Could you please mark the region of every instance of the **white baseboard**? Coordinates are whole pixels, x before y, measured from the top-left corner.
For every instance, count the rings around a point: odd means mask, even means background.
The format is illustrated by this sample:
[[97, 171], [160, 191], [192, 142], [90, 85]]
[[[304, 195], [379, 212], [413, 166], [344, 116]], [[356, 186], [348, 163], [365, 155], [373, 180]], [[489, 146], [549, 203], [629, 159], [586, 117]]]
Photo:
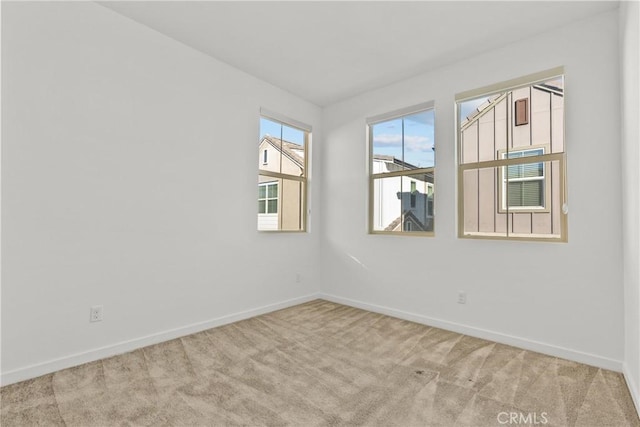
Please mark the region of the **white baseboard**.
[[548, 344], [474, 327], [395, 309], [323, 293], [315, 293], [306, 296], [295, 298], [185, 326], [71, 355], [2, 373], [0, 379], [0, 385], [6, 385], [33, 378], [60, 370], [135, 350], [144, 347], [260, 315], [307, 302], [320, 298], [334, 302], [415, 322], [513, 346], [571, 360], [590, 365], [624, 373], [628, 385], [636, 407], [640, 414], [640, 399], [638, 386], [627, 372], [626, 366], [620, 361]]
[[124, 353], [155, 344], [195, 333], [212, 328], [257, 316], [314, 300], [319, 298], [319, 294], [315, 293], [306, 296], [295, 298], [208, 320], [126, 341], [59, 358], [49, 361], [1, 373], [0, 382], [2, 386], [22, 381], [64, 369]]
[[635, 405], [638, 416], [640, 419], [640, 389], [638, 388], [639, 384], [637, 384], [635, 380], [628, 370], [628, 366], [626, 362], [623, 362], [623, 369], [622, 371], [626, 381], [632, 398]]
[[447, 330], [512, 346], [578, 362], [593, 366], [618, 372], [622, 372], [622, 362], [612, 359], [557, 346], [483, 329], [413, 313], [341, 297], [335, 295], [320, 293], [318, 297], [329, 301], [362, 309], [422, 324]]

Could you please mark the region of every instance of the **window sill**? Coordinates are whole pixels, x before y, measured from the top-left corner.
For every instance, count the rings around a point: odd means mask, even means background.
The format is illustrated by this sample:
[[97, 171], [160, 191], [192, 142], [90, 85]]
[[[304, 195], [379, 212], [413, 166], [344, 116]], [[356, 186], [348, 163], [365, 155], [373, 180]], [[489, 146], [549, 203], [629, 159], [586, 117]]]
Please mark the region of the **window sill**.
[[562, 237], [560, 234], [528, 234], [512, 233], [507, 236], [501, 235], [494, 233], [489, 233], [475, 232], [471, 233], [467, 232], [458, 236], [459, 238], [464, 239], [499, 240], [527, 241], [540, 242], [546, 242], [567, 243], [567, 239]]

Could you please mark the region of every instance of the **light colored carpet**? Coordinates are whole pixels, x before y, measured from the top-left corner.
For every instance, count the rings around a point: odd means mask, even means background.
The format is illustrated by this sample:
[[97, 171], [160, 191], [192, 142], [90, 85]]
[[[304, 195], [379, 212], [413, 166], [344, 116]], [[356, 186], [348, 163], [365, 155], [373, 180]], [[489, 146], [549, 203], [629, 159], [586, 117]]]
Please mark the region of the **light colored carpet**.
[[218, 426], [231, 425], [268, 426], [361, 425], [384, 426], [508, 426], [511, 415], [522, 425], [573, 426], [640, 426], [632, 401], [621, 374], [320, 300], [203, 332], [1, 388], [1, 426], [46, 425], [91, 426], [133, 425]]

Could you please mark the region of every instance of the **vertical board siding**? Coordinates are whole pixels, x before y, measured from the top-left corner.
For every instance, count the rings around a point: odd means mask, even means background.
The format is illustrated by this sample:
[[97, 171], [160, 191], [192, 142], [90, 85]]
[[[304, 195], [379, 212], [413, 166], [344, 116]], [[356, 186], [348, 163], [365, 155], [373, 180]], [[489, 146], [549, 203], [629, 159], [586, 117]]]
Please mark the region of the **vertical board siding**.
[[[501, 158], [500, 152], [509, 149], [522, 149], [533, 146], [547, 146], [545, 153], [564, 152], [563, 114], [563, 97], [531, 86], [513, 90], [501, 99], [494, 97], [491, 104], [461, 132], [462, 163], [470, 163], [497, 160]], [[502, 212], [501, 168], [488, 168], [465, 172], [463, 176], [464, 190], [464, 231], [497, 234], [513, 233], [521, 235], [559, 233], [561, 220], [559, 212], [561, 183], [555, 178], [560, 176], [559, 162], [545, 163], [546, 186], [544, 191], [552, 193], [545, 200], [551, 205], [547, 212]], [[513, 120], [516, 99], [529, 99], [528, 124], [516, 126]]]

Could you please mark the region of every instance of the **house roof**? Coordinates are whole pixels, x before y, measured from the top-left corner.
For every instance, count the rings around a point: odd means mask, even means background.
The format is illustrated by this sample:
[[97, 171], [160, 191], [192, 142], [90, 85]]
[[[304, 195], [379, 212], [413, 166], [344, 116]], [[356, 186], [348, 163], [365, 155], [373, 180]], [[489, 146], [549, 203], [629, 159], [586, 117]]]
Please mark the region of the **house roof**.
[[[474, 111], [467, 116], [461, 123], [461, 129], [464, 129], [473, 123], [506, 97], [508, 92], [494, 95], [490, 97]], [[531, 87], [560, 96], [563, 96], [563, 88], [558, 84], [553, 84], [557, 81], [545, 82], [547, 83], [536, 84]]]
[[387, 226], [384, 231], [395, 231], [398, 227], [402, 225], [403, 221], [409, 219], [418, 226], [419, 229], [414, 231], [425, 231], [425, 226], [410, 210], [406, 210], [402, 215], [398, 217]]
[[269, 135], [265, 135], [260, 143], [265, 142], [269, 143], [269, 144], [289, 158], [300, 167], [304, 169], [304, 157], [300, 155], [295, 151], [299, 150], [304, 152], [304, 147], [298, 144], [278, 138], [273, 137]]
[[501, 94], [497, 94], [490, 97], [482, 104], [475, 110], [466, 117], [461, 123], [461, 129], [465, 128], [478, 119], [506, 97], [506, 92]]
[[373, 157], [374, 160], [378, 160], [396, 164], [397, 165], [402, 166], [408, 169], [418, 169], [418, 167], [412, 164], [405, 162], [390, 155], [386, 155], [374, 154]]
[[[400, 160], [390, 155], [380, 155], [374, 154], [372, 159], [376, 160], [392, 163], [396, 165], [404, 167], [409, 170], [416, 169], [421, 169], [421, 168], [406, 162]], [[409, 177], [421, 181], [433, 183], [434, 181], [433, 172], [421, 172], [414, 175], [406, 175]], [[422, 179], [421, 176], [426, 176], [426, 179]]]

